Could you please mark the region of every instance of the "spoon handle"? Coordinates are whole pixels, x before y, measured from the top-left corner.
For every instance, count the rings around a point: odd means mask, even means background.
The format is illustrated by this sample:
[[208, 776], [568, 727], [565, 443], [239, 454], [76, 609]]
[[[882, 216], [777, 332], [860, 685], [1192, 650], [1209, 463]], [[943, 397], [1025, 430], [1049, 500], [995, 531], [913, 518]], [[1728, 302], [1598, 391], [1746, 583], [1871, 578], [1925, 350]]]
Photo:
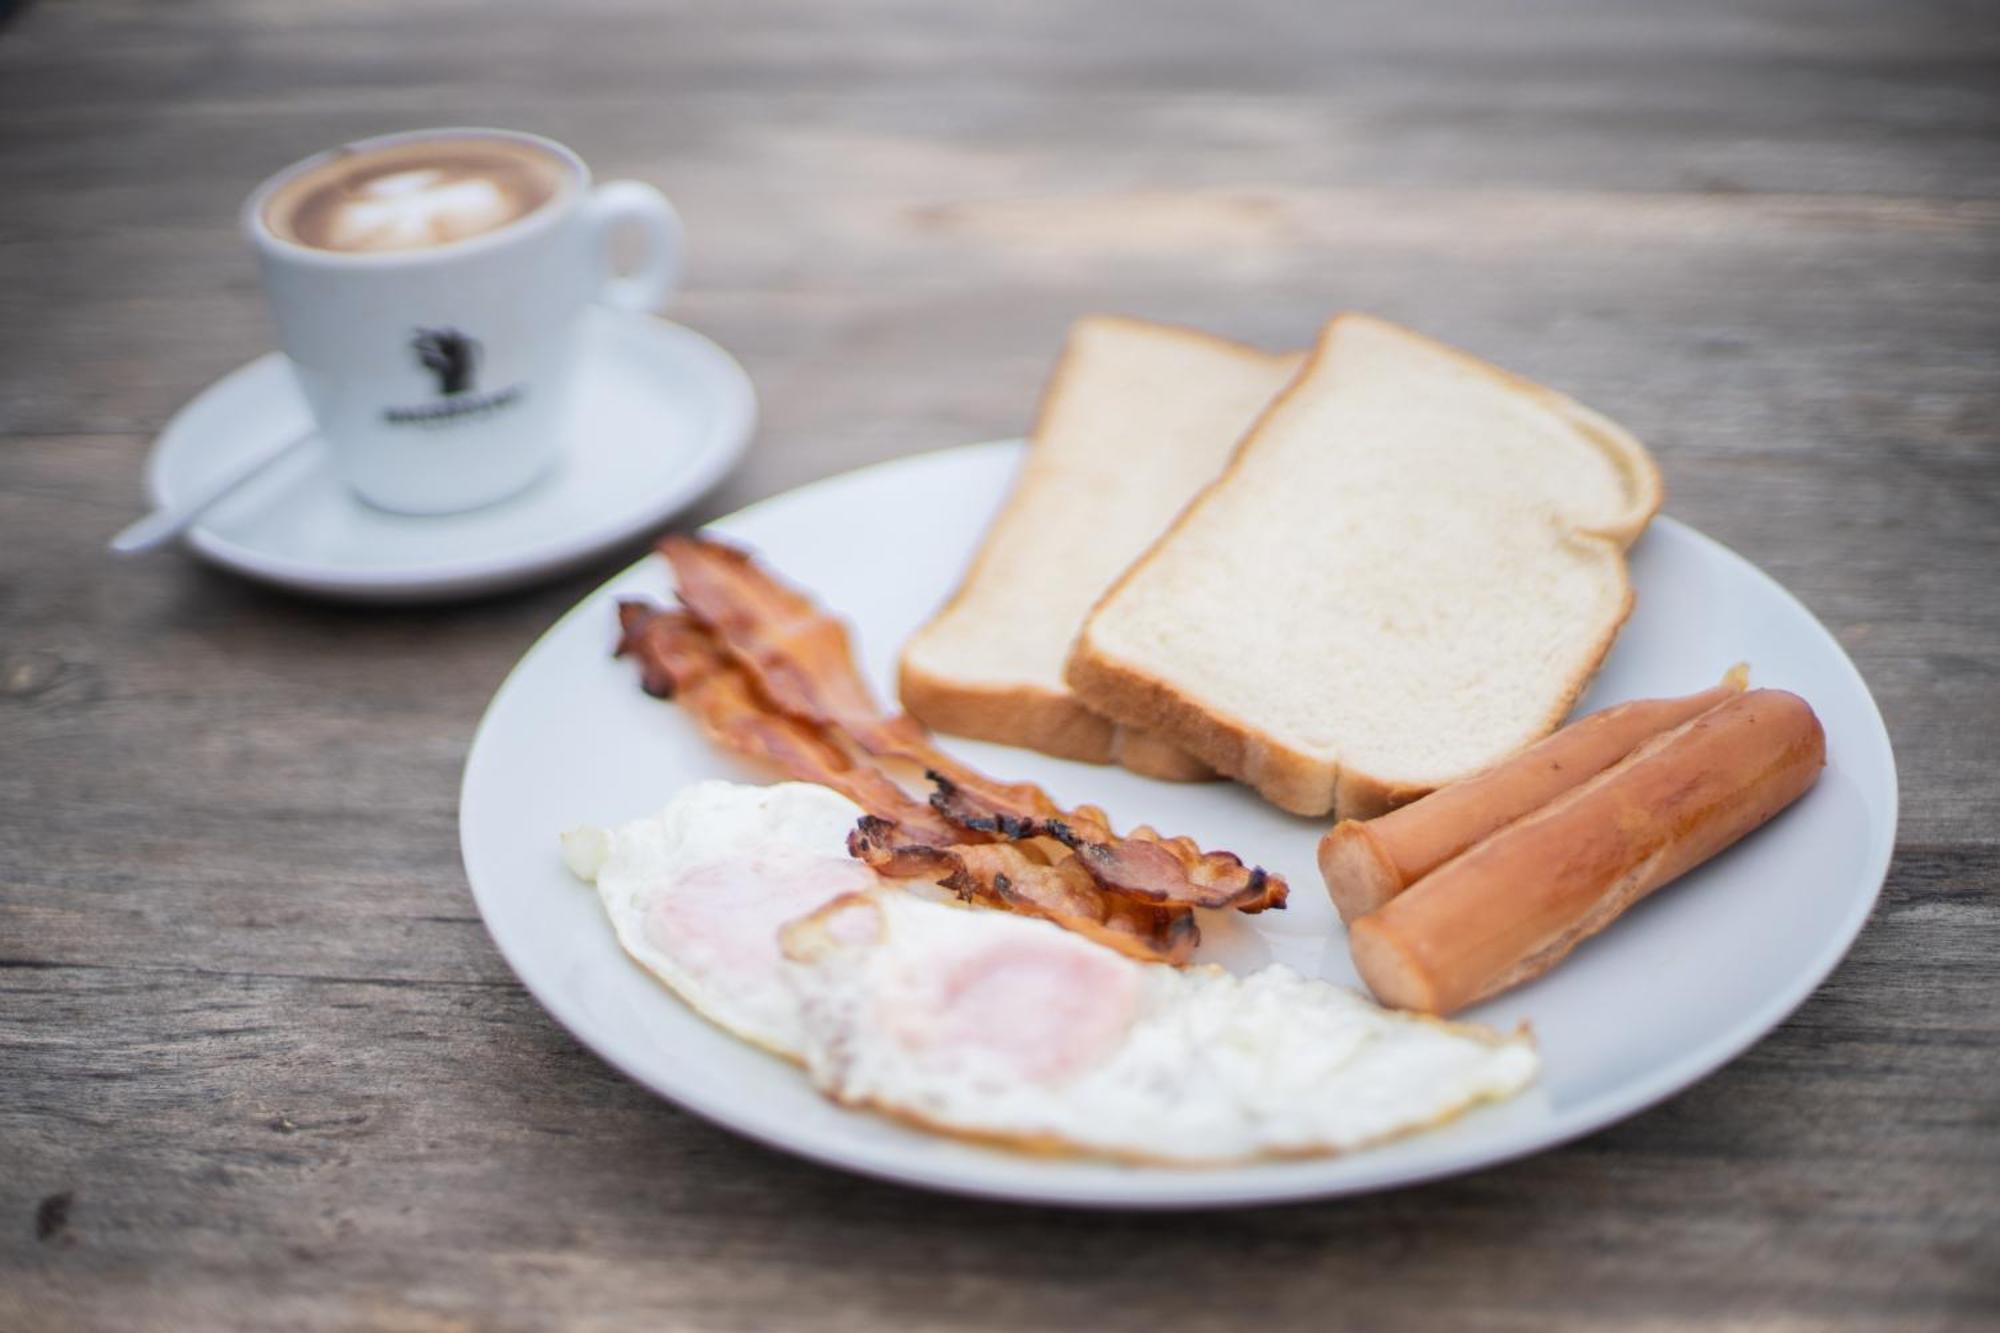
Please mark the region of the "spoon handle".
[[188, 529], [210, 508], [249, 480], [296, 450], [313, 437], [315, 432], [308, 430], [248, 460], [213, 481], [196, 493], [171, 506], [157, 509], [124, 528], [111, 539], [108, 549], [121, 556], [148, 552], [168, 543]]

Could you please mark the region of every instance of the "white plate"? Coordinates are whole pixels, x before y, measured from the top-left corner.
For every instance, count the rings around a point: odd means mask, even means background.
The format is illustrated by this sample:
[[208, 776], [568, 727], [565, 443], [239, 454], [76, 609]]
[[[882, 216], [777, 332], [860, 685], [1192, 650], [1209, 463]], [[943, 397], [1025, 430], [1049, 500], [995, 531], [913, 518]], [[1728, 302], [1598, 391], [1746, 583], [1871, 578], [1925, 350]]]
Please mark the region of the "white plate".
[[[1633, 550], [1638, 606], [1583, 707], [1705, 688], [1738, 659], [1752, 662], [1753, 682], [1796, 690], [1815, 706], [1829, 736], [1829, 766], [1814, 790], [1762, 832], [1642, 904], [1545, 978], [1480, 1007], [1469, 1016], [1505, 1027], [1529, 1019], [1540, 1039], [1546, 1070], [1531, 1093], [1430, 1132], [1348, 1157], [1212, 1170], [1145, 1168], [1017, 1156], [923, 1134], [822, 1100], [794, 1068], [733, 1041], [694, 1015], [621, 953], [591, 891], [566, 875], [556, 847], [560, 829], [650, 814], [687, 782], [744, 771], [701, 740], [675, 708], [641, 694], [631, 664], [611, 659], [618, 594], [669, 595], [670, 577], [657, 557], [644, 560], [583, 601], [526, 655], [492, 701], [469, 756], [461, 800], [462, 852], [477, 903], [499, 948], [537, 999], [584, 1043], [634, 1078], [693, 1111], [771, 1145], [866, 1174], [957, 1192], [1028, 1201], [1131, 1208], [1245, 1204], [1376, 1190], [1472, 1169], [1545, 1148], [1620, 1119], [1699, 1080], [1780, 1023], [1835, 966], [1866, 919], [1888, 866], [1896, 820], [1896, 779], [1887, 734], [1863, 680], [1828, 632], [1779, 585], [1724, 547], [1665, 518]], [[921, 456], [834, 478], [764, 502], [715, 525], [851, 620], [867, 673], [886, 692], [899, 646], [951, 589], [1010, 480], [1019, 445], [1005, 442]], [[1313, 868], [1319, 823], [1285, 816], [1229, 784], [1172, 785], [993, 745], [951, 742], [951, 748], [997, 777], [1034, 779], [1064, 802], [1095, 801], [1126, 823], [1146, 821], [1284, 872], [1294, 886], [1289, 909], [1253, 917], [1207, 915], [1201, 957], [1239, 968], [1270, 958], [1353, 984], [1343, 933]]]
[[[599, 308], [586, 316], [582, 361], [564, 456], [555, 471], [518, 496], [471, 512], [440, 516], [397, 515], [362, 503], [335, 479], [316, 439], [217, 505], [186, 537], [191, 549], [206, 559], [251, 577], [322, 596], [377, 602], [427, 600], [478, 594], [550, 577], [656, 528], [719, 483], [742, 454], [755, 423], [755, 400], [748, 378], [730, 355], [696, 332], [658, 319]], [[273, 352], [225, 376], [180, 410], [159, 437], [148, 465], [148, 488], [155, 506], [169, 504], [244, 460], [310, 428], [308, 410], [283, 355]]]

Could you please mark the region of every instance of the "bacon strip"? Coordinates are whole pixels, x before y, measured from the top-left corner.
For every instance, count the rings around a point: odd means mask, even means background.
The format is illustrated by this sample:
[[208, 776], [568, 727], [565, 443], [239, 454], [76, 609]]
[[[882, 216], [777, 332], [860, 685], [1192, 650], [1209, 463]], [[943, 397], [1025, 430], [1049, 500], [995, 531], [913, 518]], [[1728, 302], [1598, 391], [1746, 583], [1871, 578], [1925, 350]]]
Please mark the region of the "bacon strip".
[[1090, 874], [1108, 890], [1149, 904], [1233, 908], [1250, 913], [1284, 906], [1288, 891], [1285, 881], [1226, 852], [1205, 852], [1187, 838], [1165, 838], [1145, 826], [1119, 837], [1102, 811], [1088, 806], [1066, 811], [1032, 783], [997, 783], [938, 750], [922, 727], [906, 715], [885, 716], [859, 676], [845, 628], [805, 596], [775, 580], [745, 552], [707, 538], [673, 533], [659, 544], [674, 571], [682, 600], [697, 619], [712, 630], [773, 703], [784, 712], [842, 734], [870, 756], [922, 764], [938, 788], [930, 803], [938, 813], [968, 832], [1013, 839], [1048, 835], [1070, 847]]
[[845, 627], [800, 593], [771, 578], [745, 551], [704, 537], [672, 533], [661, 540], [658, 548], [674, 570], [679, 597], [699, 621], [711, 628], [777, 706], [785, 712], [840, 730], [871, 756], [927, 761], [933, 750], [921, 725], [905, 715], [885, 716], [860, 678]]
[[1089, 805], [1051, 813], [1031, 802], [1009, 802], [1010, 788], [973, 788], [935, 769], [927, 773], [935, 788], [930, 806], [960, 828], [1009, 838], [1050, 837], [1072, 849], [1093, 877], [1111, 891], [1151, 903], [1226, 908], [1252, 913], [1283, 906], [1288, 892], [1285, 882], [1257, 867], [1246, 867], [1232, 852], [1204, 852], [1190, 838], [1166, 838], [1144, 825], [1121, 837], [1113, 832], [1103, 812]]
[[677, 701], [713, 743], [743, 756], [768, 763], [793, 778], [828, 786], [873, 814], [948, 843], [963, 836], [884, 773], [856, 761], [820, 729], [775, 709], [713, 636], [686, 612], [667, 610], [636, 600], [619, 604], [621, 636], [616, 655], [633, 657], [639, 663], [642, 686], [652, 695]]
[[1193, 913], [1119, 902], [1100, 890], [1073, 854], [1052, 866], [1007, 843], [973, 843], [878, 770], [859, 764], [820, 730], [776, 710], [711, 633], [684, 610], [667, 610], [641, 602], [620, 602], [618, 654], [637, 659], [646, 694], [677, 702], [716, 746], [774, 766], [790, 777], [829, 787], [868, 813], [848, 841], [848, 851], [884, 875], [901, 879], [931, 879], [970, 901], [1047, 920], [1130, 956], [1160, 963], [1187, 963], [1198, 937]]
[[1102, 891], [1073, 853], [1047, 865], [1035, 860], [1024, 847], [1009, 843], [980, 843], [938, 846], [914, 838], [891, 820], [865, 815], [848, 839], [849, 852], [886, 876], [930, 879], [972, 901], [1040, 917], [1132, 957], [1181, 965], [1189, 960], [1200, 935], [1190, 908], [1151, 908], [1118, 899]]
[[1044, 918], [1134, 957], [1177, 964], [1186, 962], [1199, 938], [1191, 911], [1119, 901], [1100, 890], [1073, 853], [1052, 865], [1011, 844], [986, 844], [936, 814], [879, 770], [857, 761], [826, 730], [779, 711], [709, 631], [685, 611], [663, 609], [641, 601], [625, 601], [618, 606], [622, 633], [617, 655], [635, 658], [647, 693], [673, 700], [691, 715], [706, 736], [724, 749], [770, 764], [791, 777], [829, 786], [868, 811], [849, 843], [851, 853], [890, 877], [931, 878], [970, 900]]

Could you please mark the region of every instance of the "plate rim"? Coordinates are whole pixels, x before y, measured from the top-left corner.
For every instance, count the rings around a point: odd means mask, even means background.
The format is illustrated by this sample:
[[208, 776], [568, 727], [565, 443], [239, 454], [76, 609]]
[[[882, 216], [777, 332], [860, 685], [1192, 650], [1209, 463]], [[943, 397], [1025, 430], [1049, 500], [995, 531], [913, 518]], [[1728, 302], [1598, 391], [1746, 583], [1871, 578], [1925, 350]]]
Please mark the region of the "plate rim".
[[[664, 316], [591, 308], [589, 316], [675, 344], [671, 354], [696, 367], [716, 406], [715, 421], [674, 481], [661, 491], [657, 500], [623, 521], [546, 539], [503, 556], [466, 557], [443, 561], [416, 571], [348, 567], [268, 552], [235, 540], [198, 521], [183, 535], [186, 546], [207, 561], [258, 581], [334, 599], [368, 601], [410, 600], [494, 591], [567, 569], [656, 527], [715, 489], [741, 459], [755, 434], [758, 413], [754, 384], [735, 357], [708, 336]], [[285, 364], [285, 353], [272, 349], [216, 378], [178, 408], [151, 441], [145, 467], [145, 489], [153, 506], [167, 502], [166, 458], [188, 416], [206, 404], [244, 390], [244, 383]]]
[[[664, 561], [653, 551], [613, 574], [573, 604], [524, 650], [488, 701], [467, 751], [460, 783], [458, 826], [462, 867], [490, 941], [523, 986], [550, 1017], [584, 1047], [642, 1087], [717, 1127], [793, 1157], [902, 1186], [998, 1202], [1095, 1210], [1160, 1212], [1283, 1205], [1387, 1191], [1499, 1166], [1562, 1146], [1629, 1118], [1706, 1079], [1778, 1027], [1812, 995], [1847, 956], [1879, 902], [1894, 854], [1900, 818], [1900, 779], [1888, 730], [1872, 690], [1838, 639], [1797, 596], [1760, 567], [1722, 542], [1669, 515], [1659, 514], [1652, 523], [1732, 561], [1803, 615], [1867, 702], [1867, 742], [1888, 783], [1884, 830], [1869, 848], [1866, 873], [1874, 887], [1856, 900], [1820, 955], [1716, 1038], [1681, 1058], [1568, 1108], [1545, 1128], [1499, 1148], [1477, 1143], [1446, 1150], [1417, 1165], [1403, 1164], [1329, 1183], [1313, 1179], [1313, 1167], [1364, 1159], [1367, 1153], [1251, 1165], [1272, 1170], [1269, 1181], [1241, 1182], [1204, 1171], [1168, 1167], [1136, 1169], [1131, 1180], [1169, 1183], [1129, 1194], [1081, 1183], [1075, 1191], [1039, 1182], [1019, 1187], [901, 1166], [873, 1152], [848, 1153], [787, 1138], [778, 1130], [745, 1123], [737, 1112], [702, 1093], [667, 1089], [649, 1072], [634, 1068], [564, 1017], [565, 1002], [539, 988], [495, 932], [474, 873], [468, 827], [478, 776], [477, 760], [499, 706], [533, 657], [574, 619], [595, 608], [613, 587]], [[703, 526], [728, 535], [733, 526], [808, 489], [886, 470], [987, 454], [1019, 456], [1027, 441], [1009, 438], [902, 455], [806, 482], [759, 500]], [[1220, 1179], [1222, 1188], [1201, 1188]]]

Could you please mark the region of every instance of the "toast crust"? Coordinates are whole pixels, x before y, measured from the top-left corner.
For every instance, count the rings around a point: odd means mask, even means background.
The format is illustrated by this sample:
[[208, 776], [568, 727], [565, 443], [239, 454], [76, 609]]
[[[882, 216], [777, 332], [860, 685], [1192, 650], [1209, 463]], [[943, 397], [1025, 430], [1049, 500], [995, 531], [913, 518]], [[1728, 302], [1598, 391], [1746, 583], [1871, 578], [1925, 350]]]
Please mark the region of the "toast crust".
[[[1142, 729], [1178, 744], [1225, 775], [1246, 783], [1278, 807], [1299, 815], [1368, 820], [1426, 794], [1439, 784], [1402, 782], [1359, 771], [1304, 752], [1101, 647], [1092, 637], [1095, 609], [1077, 638], [1065, 670], [1065, 681], [1088, 706], [1125, 725]], [[1467, 369], [1530, 396], [1565, 419], [1605, 454], [1624, 484], [1625, 506], [1612, 521], [1572, 532], [1572, 541], [1602, 545], [1621, 557], [1614, 561], [1621, 594], [1617, 609], [1521, 744], [1530, 744], [1558, 727], [1597, 671], [1634, 607], [1635, 595], [1623, 553], [1643, 531], [1663, 502], [1664, 488], [1657, 466], [1639, 441], [1615, 423], [1558, 392], [1437, 341], [1363, 314], [1343, 313], [1329, 321], [1294, 380], [1269, 404], [1240, 442], [1222, 472], [1099, 599], [1098, 610], [1115, 598], [1174, 536], [1199, 517], [1209, 497], [1228, 485], [1265, 430], [1312, 381], [1341, 328], [1368, 323], [1422, 344]]]
[[1195, 755], [1154, 733], [1135, 729], [1113, 723], [1112, 759], [1136, 774], [1166, 781], [1191, 782], [1218, 780], [1221, 775]]
[[1027, 686], [978, 687], [959, 680], [934, 676], [905, 658], [899, 663], [898, 694], [905, 709], [929, 728], [946, 734], [1025, 747], [1062, 758], [1100, 764], [1112, 763], [1115, 723], [1083, 707], [1072, 695]]
[[1075, 371], [1079, 332], [1093, 326], [1119, 326], [1183, 340], [1263, 366], [1273, 366], [1294, 354], [1275, 354], [1195, 329], [1118, 315], [1090, 314], [1077, 319], [1040, 398], [1028, 453], [975, 558], [951, 596], [905, 646], [898, 663], [898, 693], [904, 709], [936, 732], [1024, 747], [1062, 758], [1100, 764], [1117, 763], [1140, 775], [1172, 781], [1214, 780], [1217, 771], [1180, 746], [1108, 718], [1086, 706], [1075, 694], [1026, 683], [1011, 685], [982, 684], [928, 671], [913, 658], [913, 650], [933, 627], [945, 621], [993, 573], [994, 545], [990, 536], [1016, 517], [1052, 465], [1035, 445]]
[[1085, 708], [1073, 695], [1020, 686], [977, 689], [954, 680], [942, 680], [906, 661], [899, 665], [898, 694], [907, 710], [934, 730], [951, 735], [1023, 747], [1057, 757], [1098, 764], [1117, 763], [1142, 776], [1177, 782], [1214, 781], [1221, 775], [1184, 749], [1114, 722]]

